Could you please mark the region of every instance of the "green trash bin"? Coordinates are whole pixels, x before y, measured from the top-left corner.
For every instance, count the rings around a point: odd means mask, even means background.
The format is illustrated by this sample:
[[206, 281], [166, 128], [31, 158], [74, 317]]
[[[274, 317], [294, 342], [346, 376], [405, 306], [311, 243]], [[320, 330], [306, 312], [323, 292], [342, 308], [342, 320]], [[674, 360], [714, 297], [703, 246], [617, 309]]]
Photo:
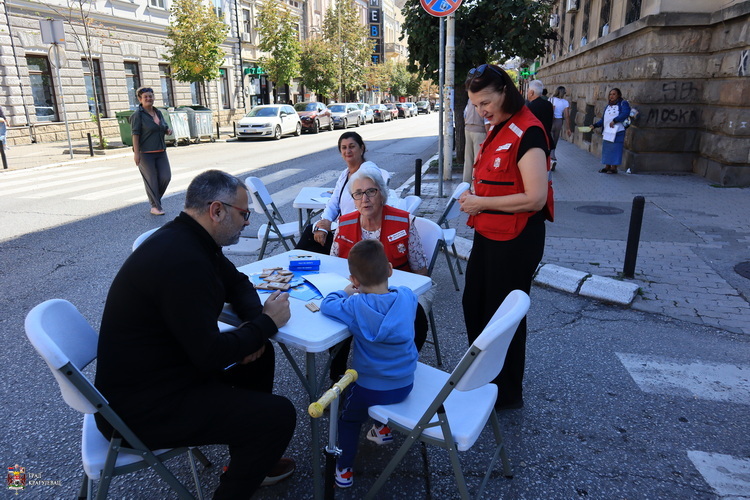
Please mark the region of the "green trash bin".
[[131, 147], [133, 146], [132, 137], [132, 130], [130, 120], [130, 118], [135, 111], [130, 110], [125, 111], [116, 112], [116, 117], [119, 128], [121, 139], [124, 144]]

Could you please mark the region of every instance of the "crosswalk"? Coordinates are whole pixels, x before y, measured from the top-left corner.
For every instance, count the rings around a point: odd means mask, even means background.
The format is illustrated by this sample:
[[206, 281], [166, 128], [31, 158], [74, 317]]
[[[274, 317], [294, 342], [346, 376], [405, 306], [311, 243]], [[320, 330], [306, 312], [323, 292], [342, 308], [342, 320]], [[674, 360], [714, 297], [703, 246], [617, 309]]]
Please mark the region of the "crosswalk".
[[[4, 199], [12, 198], [26, 200], [51, 200], [89, 202], [104, 200], [109, 198], [121, 200], [128, 204], [141, 203], [146, 201], [142, 179], [135, 165], [126, 165], [100, 162], [95, 164], [83, 164], [62, 166], [51, 169], [38, 170], [32, 169], [9, 172], [0, 179], [0, 196]], [[249, 168], [244, 165], [236, 168], [222, 166], [223, 170], [234, 175], [242, 176], [257, 175], [271, 191], [276, 205], [280, 208], [292, 202], [303, 186], [333, 186], [342, 169], [324, 171], [311, 177], [305, 175], [305, 169], [291, 168], [263, 174], [264, 167]], [[172, 178], [165, 198], [183, 194], [192, 179], [204, 169], [172, 165]], [[277, 182], [298, 177], [298, 182], [277, 191], [270, 186]]]
[[[618, 358], [640, 389], [644, 392], [659, 395], [746, 405], [750, 405], [750, 365], [695, 361], [687, 362], [673, 358], [627, 353], [616, 353]], [[684, 450], [688, 458], [720, 498], [750, 498], [750, 460], [744, 457], [737, 457], [712, 451], [696, 450]], [[746, 440], [746, 436], [739, 437]]]

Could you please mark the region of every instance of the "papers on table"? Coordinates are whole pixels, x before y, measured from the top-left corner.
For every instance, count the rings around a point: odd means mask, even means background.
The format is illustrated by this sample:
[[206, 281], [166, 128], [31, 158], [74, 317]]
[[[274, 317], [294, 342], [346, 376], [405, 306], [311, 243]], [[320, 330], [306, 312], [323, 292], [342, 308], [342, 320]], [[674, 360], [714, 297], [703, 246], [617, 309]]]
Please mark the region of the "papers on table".
[[334, 273], [319, 273], [317, 274], [312, 274], [303, 276], [305, 280], [311, 283], [320, 293], [324, 297], [330, 293], [344, 289], [350, 284], [349, 280], [338, 274]]
[[325, 205], [328, 203], [328, 199], [330, 198], [330, 194], [328, 197], [311, 197], [311, 200], [318, 203]]

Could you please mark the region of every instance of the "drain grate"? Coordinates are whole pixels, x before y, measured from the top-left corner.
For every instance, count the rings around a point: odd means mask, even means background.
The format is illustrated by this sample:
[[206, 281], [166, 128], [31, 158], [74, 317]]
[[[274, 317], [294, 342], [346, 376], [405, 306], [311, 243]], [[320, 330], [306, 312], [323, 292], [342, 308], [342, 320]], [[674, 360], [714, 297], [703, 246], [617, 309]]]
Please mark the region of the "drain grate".
[[590, 205], [586, 206], [575, 207], [575, 210], [580, 212], [597, 215], [613, 215], [620, 214], [624, 212], [622, 209], [615, 207], [609, 206], [605, 206]]
[[746, 261], [738, 264], [734, 267], [734, 271], [741, 276], [745, 278], [750, 279], [750, 261]]

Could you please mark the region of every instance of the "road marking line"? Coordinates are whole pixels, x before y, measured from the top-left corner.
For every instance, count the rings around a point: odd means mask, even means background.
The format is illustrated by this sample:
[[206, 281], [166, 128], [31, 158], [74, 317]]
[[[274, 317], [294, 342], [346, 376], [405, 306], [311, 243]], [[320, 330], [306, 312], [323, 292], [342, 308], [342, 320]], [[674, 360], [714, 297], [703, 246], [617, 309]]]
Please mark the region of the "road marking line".
[[750, 459], [734, 457], [729, 455], [692, 450], [687, 451], [688, 456], [705, 480], [715, 491], [720, 498], [750, 498]]
[[616, 353], [622, 363], [638, 386], [645, 392], [660, 394], [677, 395], [715, 401], [745, 404], [750, 404], [750, 365], [703, 362], [680, 362], [669, 358], [623, 353]]

